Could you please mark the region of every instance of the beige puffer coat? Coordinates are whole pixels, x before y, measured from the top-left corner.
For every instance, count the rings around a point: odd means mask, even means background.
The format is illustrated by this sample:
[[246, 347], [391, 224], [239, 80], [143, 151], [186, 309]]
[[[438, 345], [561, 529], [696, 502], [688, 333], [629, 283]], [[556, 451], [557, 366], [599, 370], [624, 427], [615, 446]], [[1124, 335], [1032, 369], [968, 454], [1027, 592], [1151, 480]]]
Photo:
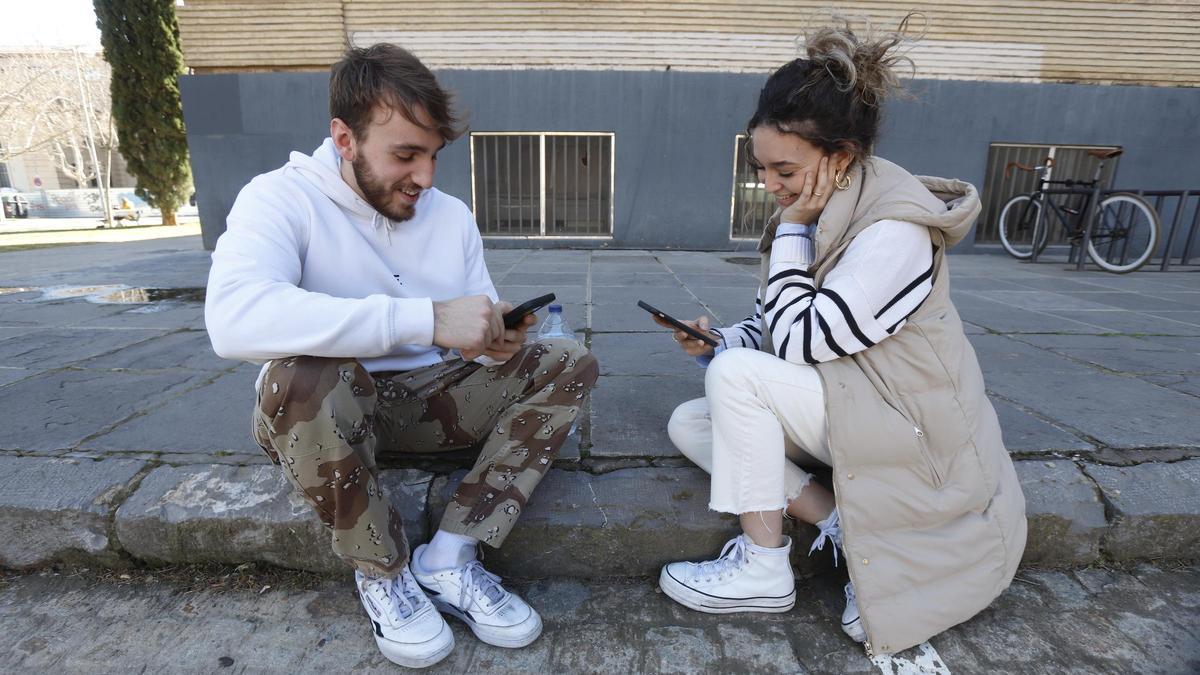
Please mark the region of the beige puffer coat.
[[[885, 218], [927, 226], [935, 248], [931, 294], [896, 334], [863, 351], [816, 366], [824, 384], [835, 493], [841, 519], [847, 563], [868, 641], [867, 653], [902, 651], [970, 618], [987, 606], [1012, 582], [1026, 542], [1024, 499], [992, 405], [986, 396], [980, 367], [950, 296], [946, 250], [966, 236], [981, 207], [974, 187], [962, 181], [914, 176], [891, 162], [873, 156], [851, 167], [852, 187], [834, 194], [819, 219], [814, 239], [816, 255], [811, 269], [819, 285], [860, 231]], [[764, 288], [774, 227], [769, 227], [762, 241]], [[775, 353], [764, 325], [762, 350]]]

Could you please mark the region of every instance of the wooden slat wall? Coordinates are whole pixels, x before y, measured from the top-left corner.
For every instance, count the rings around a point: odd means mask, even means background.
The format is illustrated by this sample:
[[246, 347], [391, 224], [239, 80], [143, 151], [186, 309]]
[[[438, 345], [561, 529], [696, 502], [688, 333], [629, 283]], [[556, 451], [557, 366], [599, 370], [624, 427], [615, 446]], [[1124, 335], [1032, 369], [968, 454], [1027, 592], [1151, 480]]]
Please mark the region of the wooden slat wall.
[[347, 43], [342, 0], [289, 0], [282, 2], [263, 0], [186, 0], [183, 5], [176, 8], [186, 64], [198, 72], [241, 70], [284, 70], [325, 69], [342, 55]]
[[[676, 2], [630, 0], [475, 2], [440, 0], [345, 0], [341, 2], [301, 1], [275, 4], [256, 1], [189, 0], [179, 12], [188, 64], [203, 69], [270, 68], [329, 65], [345, 43], [360, 45], [385, 39], [409, 46], [433, 68], [677, 69], [710, 71], [765, 72], [797, 54], [792, 38], [822, 16], [829, 0], [759, 0], [753, 3], [719, 0]], [[893, 28], [910, 9], [923, 12], [929, 22], [925, 37], [913, 53], [921, 78], [1128, 83], [1175, 86], [1200, 86], [1200, 4], [1195, 0], [1013, 0], [1009, 2], [856, 0], [836, 4], [840, 11], [869, 17], [878, 28]]]

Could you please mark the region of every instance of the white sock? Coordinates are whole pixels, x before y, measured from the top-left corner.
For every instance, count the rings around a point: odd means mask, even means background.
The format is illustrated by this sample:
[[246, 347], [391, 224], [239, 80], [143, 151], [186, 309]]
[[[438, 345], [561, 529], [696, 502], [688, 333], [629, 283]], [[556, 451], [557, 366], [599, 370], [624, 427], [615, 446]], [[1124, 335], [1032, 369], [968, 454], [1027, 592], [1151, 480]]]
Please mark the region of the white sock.
[[476, 546], [480, 540], [467, 536], [438, 530], [423, 551], [419, 563], [423, 569], [432, 571], [436, 570], [453, 569], [459, 567], [476, 558]]

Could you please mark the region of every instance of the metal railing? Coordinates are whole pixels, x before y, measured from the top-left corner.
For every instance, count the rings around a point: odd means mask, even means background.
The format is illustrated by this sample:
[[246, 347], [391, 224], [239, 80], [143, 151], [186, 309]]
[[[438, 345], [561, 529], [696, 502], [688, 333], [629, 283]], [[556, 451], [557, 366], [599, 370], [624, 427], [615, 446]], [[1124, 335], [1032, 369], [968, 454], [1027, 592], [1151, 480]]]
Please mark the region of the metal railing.
[[[1173, 264], [1190, 265], [1193, 258], [1199, 255], [1196, 249], [1197, 232], [1200, 228], [1200, 190], [1156, 190], [1106, 189], [1093, 192], [1093, 188], [1056, 188], [1041, 191], [1047, 196], [1078, 197], [1099, 196], [1090, 200], [1082, 222], [1091, 224], [1095, 217], [1096, 207], [1103, 198], [1116, 193], [1135, 194], [1151, 203], [1160, 221], [1162, 242], [1150, 260], [1160, 257], [1159, 271], [1168, 271]], [[1068, 254], [1068, 264], [1074, 264], [1077, 270], [1083, 270], [1086, 262], [1086, 248], [1091, 230], [1090, 225], [1084, 228], [1082, 237], [1073, 243]], [[1037, 263], [1040, 252], [1035, 245], [1030, 262]], [[1043, 209], [1039, 214], [1039, 218], [1044, 219], [1049, 215]], [[1177, 261], [1172, 261], [1176, 250], [1180, 250]], [[1195, 207], [1188, 203], [1195, 199]]]

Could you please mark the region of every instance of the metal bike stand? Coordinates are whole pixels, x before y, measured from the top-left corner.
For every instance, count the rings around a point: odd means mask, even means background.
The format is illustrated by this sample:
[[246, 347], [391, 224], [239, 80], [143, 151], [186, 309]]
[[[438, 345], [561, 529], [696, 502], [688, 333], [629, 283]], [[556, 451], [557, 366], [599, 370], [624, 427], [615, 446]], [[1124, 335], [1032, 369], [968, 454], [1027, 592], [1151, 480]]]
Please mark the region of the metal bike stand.
[[1083, 271], [1085, 268], [1087, 253], [1087, 248], [1090, 241], [1091, 226], [1103, 191], [1098, 182], [1090, 189], [1091, 195], [1087, 210], [1082, 221], [1083, 231], [1082, 236], [1080, 240], [1076, 263], [1075, 271]]

